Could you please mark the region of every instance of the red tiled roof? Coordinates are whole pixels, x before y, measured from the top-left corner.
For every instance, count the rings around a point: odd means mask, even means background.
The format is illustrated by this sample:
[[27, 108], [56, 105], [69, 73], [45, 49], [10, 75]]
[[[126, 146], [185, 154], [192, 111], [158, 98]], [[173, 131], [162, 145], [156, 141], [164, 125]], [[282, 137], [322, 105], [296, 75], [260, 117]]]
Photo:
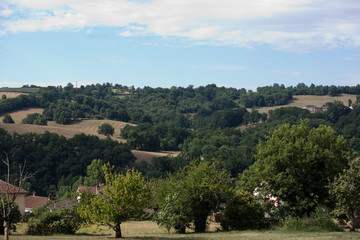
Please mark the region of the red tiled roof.
[[78, 203], [77, 199], [67, 199], [65, 200], [60, 202], [56, 202], [53, 204], [47, 207], [49, 208], [49, 209], [53, 211], [57, 211], [61, 209], [62, 207], [71, 208], [73, 206], [78, 204]]
[[43, 206], [49, 201], [48, 197], [34, 196], [27, 196], [25, 199], [25, 207], [28, 208], [34, 208], [39, 206]]
[[20, 187], [20, 191], [19, 188], [6, 182], [2, 180], [0, 180], [0, 193], [6, 193], [8, 188], [8, 192], [11, 193], [16, 193], [19, 189], [19, 193], [23, 193], [25, 194], [26, 192], [27, 191], [21, 188]]
[[92, 194], [96, 195], [99, 193], [97, 192], [104, 189], [104, 186], [100, 185], [102, 186], [78, 186], [78, 190], [79, 192], [83, 191], [87, 191], [91, 190], [90, 191]]

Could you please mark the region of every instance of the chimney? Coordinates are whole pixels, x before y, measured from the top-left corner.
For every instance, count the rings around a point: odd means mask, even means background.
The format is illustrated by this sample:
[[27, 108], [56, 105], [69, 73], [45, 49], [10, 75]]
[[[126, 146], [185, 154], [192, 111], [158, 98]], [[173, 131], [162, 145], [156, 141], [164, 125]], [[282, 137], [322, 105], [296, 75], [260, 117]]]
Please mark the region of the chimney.
[[34, 190], [33, 195], [34, 196], [36, 196], [36, 192]]

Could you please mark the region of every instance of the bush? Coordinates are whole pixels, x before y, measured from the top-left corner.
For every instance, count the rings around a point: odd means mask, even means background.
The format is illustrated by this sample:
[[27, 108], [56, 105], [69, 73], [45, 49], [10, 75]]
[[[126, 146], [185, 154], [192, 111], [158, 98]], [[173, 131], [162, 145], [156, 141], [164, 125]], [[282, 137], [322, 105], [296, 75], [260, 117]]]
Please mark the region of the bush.
[[111, 127], [113, 126], [107, 123], [105, 123], [101, 124], [98, 128], [98, 133], [101, 134], [108, 136], [111, 135], [111, 137], [114, 133], [114, 127]]
[[26, 124], [44, 125], [47, 125], [47, 121], [44, 115], [43, 114], [35, 113], [33, 114], [28, 114], [27, 117], [22, 120], [21, 123]]
[[263, 207], [250, 193], [238, 191], [234, 195], [227, 203], [224, 211], [224, 215], [222, 220], [221, 225], [224, 230], [236, 230], [255, 229], [259, 229], [268, 227], [269, 225], [265, 218], [265, 212]]
[[77, 211], [76, 206], [71, 208], [63, 208], [59, 211], [47, 212], [41, 216], [40, 220], [35, 220], [29, 221], [27, 232], [27, 234], [32, 235], [41, 235], [64, 234], [74, 234], [80, 227], [83, 221]]
[[320, 229], [326, 231], [343, 231], [343, 229], [339, 225], [334, 222], [332, 216], [325, 210], [320, 207], [317, 207], [313, 213], [312, 212], [311, 217], [314, 221], [316, 226]]
[[7, 123], [14, 124], [15, 123], [11, 116], [12, 115], [6, 114], [5, 114], [3, 119], [3, 123]]
[[[10, 230], [15, 231], [16, 231], [16, 226], [15, 224], [21, 220], [21, 214], [18, 208], [18, 206], [16, 203], [14, 206], [13, 212], [11, 216], [10, 223]], [[4, 230], [3, 223], [1, 220], [0, 229], [0, 234], [4, 234]], [[2, 214], [3, 210], [3, 206], [0, 200], [0, 211]], [[5, 198], [5, 209], [7, 209], [7, 202]]]
[[299, 231], [297, 230], [308, 231], [343, 231], [343, 229], [339, 225], [334, 222], [330, 214], [325, 210], [320, 207], [317, 207], [313, 213], [312, 213], [310, 219], [309, 217], [299, 218], [290, 217], [286, 219], [283, 223], [283, 229], [288, 230], [292, 230]]

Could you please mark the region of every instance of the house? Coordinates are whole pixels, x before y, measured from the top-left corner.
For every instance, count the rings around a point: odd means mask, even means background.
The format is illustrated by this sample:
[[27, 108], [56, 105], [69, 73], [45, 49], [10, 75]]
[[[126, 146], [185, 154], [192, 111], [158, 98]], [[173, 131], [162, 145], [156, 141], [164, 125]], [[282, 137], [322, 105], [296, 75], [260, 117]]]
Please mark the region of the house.
[[328, 110], [328, 106], [326, 105], [321, 106], [323, 107], [317, 107], [313, 105], [307, 105], [304, 107], [302, 108], [305, 109], [309, 111], [310, 112], [326, 111]]
[[79, 192], [79, 193], [83, 191], [89, 191], [93, 194], [96, 195], [100, 194], [98, 193], [104, 189], [104, 186], [100, 185], [96, 185], [98, 186], [78, 186], [78, 188], [77, 192]]
[[66, 199], [66, 200], [58, 202], [56, 202], [53, 204], [49, 206], [48, 205], [48, 209], [50, 209], [50, 211], [59, 211], [62, 207], [69, 208], [70, 208], [78, 204], [78, 203], [77, 199]]
[[21, 215], [24, 215], [25, 213], [25, 196], [27, 192], [23, 189], [15, 186], [2, 180], [0, 180], [0, 194], [2, 195], [8, 193], [10, 196], [11, 198], [14, 194], [18, 193], [17, 194], [15, 201], [18, 204]]
[[315, 112], [316, 111], [316, 107], [313, 105], [307, 105], [304, 107], [303, 108], [311, 112]]
[[25, 212], [32, 212], [32, 209], [36, 207], [42, 207], [48, 202], [52, 200], [50, 194], [48, 197], [36, 196], [35, 192], [34, 191], [33, 195], [25, 197]]

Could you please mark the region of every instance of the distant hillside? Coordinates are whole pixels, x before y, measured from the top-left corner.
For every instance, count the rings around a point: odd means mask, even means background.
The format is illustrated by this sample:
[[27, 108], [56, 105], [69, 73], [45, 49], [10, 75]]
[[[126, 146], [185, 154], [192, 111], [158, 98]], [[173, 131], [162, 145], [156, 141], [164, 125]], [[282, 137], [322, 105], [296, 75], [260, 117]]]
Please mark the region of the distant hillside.
[[[70, 138], [77, 134], [83, 133], [85, 134], [98, 136], [101, 139], [105, 139], [106, 137], [97, 133], [98, 126], [104, 123], [109, 123], [114, 127], [115, 131], [114, 135], [111, 138], [114, 140], [121, 142], [127, 142], [120, 137], [120, 131], [124, 126], [128, 124], [134, 126], [134, 124], [123, 122], [108, 120], [88, 120], [76, 121], [72, 124], [68, 125], [57, 124], [53, 121], [48, 121], [48, 126], [33, 125], [25, 124], [20, 124], [21, 120], [25, 118], [27, 114], [38, 113], [42, 113], [43, 109], [41, 108], [31, 108], [29, 109], [23, 110], [10, 113], [10, 114], [15, 122], [15, 124], [3, 124], [2, 121], [3, 117], [0, 117], [0, 128], [4, 129], [11, 134], [15, 133], [22, 134], [32, 132], [39, 134], [43, 133], [47, 131], [61, 135], [65, 136], [66, 138]], [[134, 154], [138, 161], [144, 160], [148, 162], [154, 157], [158, 157], [172, 155], [177, 155], [177, 152], [149, 152], [143, 151], [133, 150], [133, 154]]]
[[[333, 97], [327, 95], [323, 96], [307, 95], [297, 95], [293, 96], [293, 99], [289, 104], [280, 106], [264, 107], [254, 108], [257, 110], [261, 113], [267, 113], [271, 110], [277, 109], [283, 107], [288, 107], [290, 106], [302, 108], [307, 105], [315, 105], [316, 107], [320, 107], [327, 103], [328, 102], [341, 101], [346, 106], [348, 106], [348, 101], [350, 98], [353, 104], [354, 102], [355, 104], [357, 95], [345, 94], [341, 94], [343, 95]], [[251, 107], [246, 110], [251, 111]]]

